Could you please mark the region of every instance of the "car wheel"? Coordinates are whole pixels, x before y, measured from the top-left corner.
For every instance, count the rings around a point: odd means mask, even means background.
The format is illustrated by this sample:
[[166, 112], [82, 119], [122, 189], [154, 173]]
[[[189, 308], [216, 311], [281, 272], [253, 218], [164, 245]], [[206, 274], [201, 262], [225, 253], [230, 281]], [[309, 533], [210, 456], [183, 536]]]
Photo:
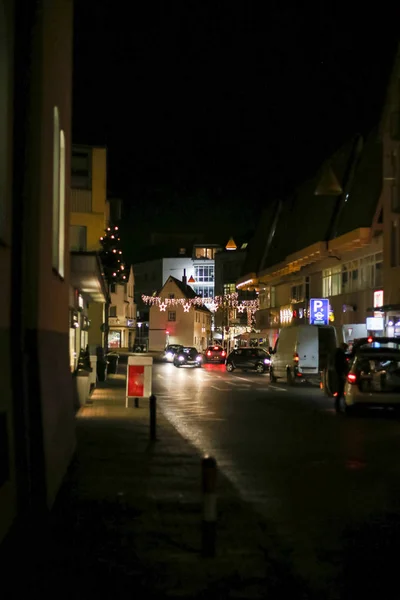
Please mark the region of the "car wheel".
[[259, 373], [263, 373], [265, 372], [265, 368], [264, 364], [260, 363], [259, 362], [256, 366], [256, 372]]
[[287, 384], [290, 386], [294, 386], [295, 382], [291, 371], [288, 367], [287, 372]]
[[275, 383], [277, 382], [277, 378], [274, 375], [274, 373], [272, 367], [270, 367], [270, 371], [269, 373], [270, 377], [270, 381], [271, 383]]
[[174, 362], [174, 366], [178, 368], [181, 366], [179, 362], [175, 361]]
[[233, 363], [227, 363], [226, 366], [226, 370], [227, 372], [231, 372], [233, 371], [235, 367], [234, 367]]

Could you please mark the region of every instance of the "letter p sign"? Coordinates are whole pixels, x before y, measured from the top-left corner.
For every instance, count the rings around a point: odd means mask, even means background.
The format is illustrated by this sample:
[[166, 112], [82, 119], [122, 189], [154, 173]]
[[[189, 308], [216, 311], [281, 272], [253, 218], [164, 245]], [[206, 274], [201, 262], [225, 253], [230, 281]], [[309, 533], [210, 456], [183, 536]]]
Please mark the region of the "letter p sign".
[[329, 319], [329, 299], [322, 298], [318, 299], [312, 298], [310, 301], [310, 324], [321, 325], [328, 325]]

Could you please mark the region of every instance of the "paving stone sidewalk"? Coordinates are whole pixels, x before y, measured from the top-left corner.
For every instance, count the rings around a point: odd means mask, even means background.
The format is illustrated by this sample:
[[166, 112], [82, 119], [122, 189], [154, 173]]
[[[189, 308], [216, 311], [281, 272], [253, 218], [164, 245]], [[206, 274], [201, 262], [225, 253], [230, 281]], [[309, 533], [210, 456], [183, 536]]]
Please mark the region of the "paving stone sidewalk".
[[[291, 571], [290, 556], [286, 557], [270, 529], [238, 495], [235, 489], [222, 473], [218, 473], [218, 519], [217, 552], [215, 558], [201, 558], [201, 457], [195, 448], [180, 435], [158, 409], [157, 416], [157, 441], [151, 442], [149, 438], [149, 403], [140, 399], [140, 408], [125, 408], [125, 365], [120, 365], [119, 374], [112, 376], [95, 390], [90, 402], [77, 413], [77, 453], [53, 509], [39, 532], [34, 528], [10, 547], [7, 570], [13, 581], [13, 598], [25, 594], [40, 594], [40, 598], [196, 598], [219, 599], [284, 598], [294, 596], [299, 599], [312, 597], [304, 584]], [[21, 574], [17, 578], [13, 574], [14, 567]]]

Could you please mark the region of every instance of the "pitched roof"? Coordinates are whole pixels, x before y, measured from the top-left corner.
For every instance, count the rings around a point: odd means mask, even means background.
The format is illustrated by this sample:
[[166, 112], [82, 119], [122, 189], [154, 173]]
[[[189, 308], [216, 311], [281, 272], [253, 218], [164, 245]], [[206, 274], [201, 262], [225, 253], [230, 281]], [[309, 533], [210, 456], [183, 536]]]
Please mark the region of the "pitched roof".
[[[264, 211], [257, 231], [249, 247], [249, 251], [243, 270], [243, 274], [260, 271], [284, 261], [287, 256], [320, 241], [331, 239], [335, 234], [339, 236], [358, 228], [371, 226], [373, 218], [380, 195], [382, 176], [382, 150], [377, 127], [366, 138], [360, 154], [357, 155], [360, 137], [356, 136], [346, 142], [313, 176], [298, 187], [291, 196], [281, 202], [274, 203]], [[321, 172], [329, 163], [340, 184], [345, 187], [346, 201], [343, 196], [316, 195], [315, 191], [321, 178]], [[278, 221], [273, 220], [281, 206]], [[338, 213], [339, 201], [343, 202], [341, 209]], [[338, 214], [340, 220], [335, 224], [334, 220]]]
[[[162, 287], [158, 295], [160, 295], [165, 286], [169, 281], [173, 281], [182, 293], [186, 299], [190, 300], [196, 298], [197, 296], [195, 292], [192, 287], [170, 275]], [[211, 312], [206, 306], [202, 305], [196, 307], [196, 309], [202, 311], [207, 312]]]

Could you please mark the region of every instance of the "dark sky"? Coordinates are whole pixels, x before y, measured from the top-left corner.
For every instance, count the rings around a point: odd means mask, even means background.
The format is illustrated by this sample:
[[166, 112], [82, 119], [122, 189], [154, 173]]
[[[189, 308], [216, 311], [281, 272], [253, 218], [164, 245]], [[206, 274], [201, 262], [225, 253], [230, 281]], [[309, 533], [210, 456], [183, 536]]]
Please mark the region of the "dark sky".
[[97, 2], [88, 0], [75, 3], [74, 103], [73, 134], [74, 142], [107, 145], [109, 166], [108, 180], [110, 191], [124, 199], [133, 231], [169, 226], [173, 229], [241, 228], [250, 223], [265, 203], [312, 173], [329, 153], [355, 132], [368, 130], [378, 118], [397, 41], [398, 8], [388, 9], [389, 3], [374, 4], [367, 12], [365, 3], [351, 1], [323, 3], [190, 1], [150, 2]]

